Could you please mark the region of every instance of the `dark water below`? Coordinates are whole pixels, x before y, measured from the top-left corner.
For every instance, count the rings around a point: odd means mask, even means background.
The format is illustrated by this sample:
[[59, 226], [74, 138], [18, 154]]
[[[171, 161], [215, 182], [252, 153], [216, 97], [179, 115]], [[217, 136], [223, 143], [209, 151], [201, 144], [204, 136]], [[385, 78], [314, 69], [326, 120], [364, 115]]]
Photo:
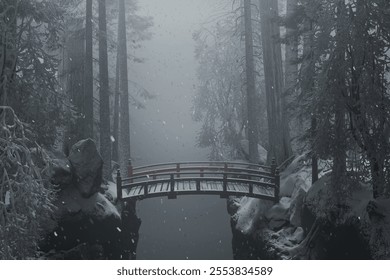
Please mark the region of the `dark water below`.
[[226, 199], [220, 199], [219, 196], [203, 196], [180, 196], [176, 199], [172, 200], [165, 198], [153, 198], [144, 200], [137, 203], [137, 212], [142, 221], [141, 227], [139, 233], [139, 240], [137, 250], [137, 259], [233, 259], [232, 242], [232, 235], [230, 225], [230, 217], [227, 212], [226, 203]]

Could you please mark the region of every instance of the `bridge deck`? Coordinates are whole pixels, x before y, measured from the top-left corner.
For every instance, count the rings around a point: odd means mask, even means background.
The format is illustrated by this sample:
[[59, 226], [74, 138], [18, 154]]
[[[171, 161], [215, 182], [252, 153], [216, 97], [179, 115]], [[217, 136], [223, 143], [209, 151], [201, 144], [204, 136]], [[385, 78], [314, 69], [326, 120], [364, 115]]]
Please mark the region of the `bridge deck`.
[[[197, 189], [197, 181], [193, 180], [175, 182], [172, 193], [181, 195], [208, 194], [223, 194], [223, 182], [213, 181], [203, 181], [199, 182], [199, 189]], [[145, 192], [145, 185], [138, 185], [128, 189], [123, 189], [122, 194], [122, 199], [143, 199], [147, 197], [168, 196], [172, 194], [171, 186], [170, 182], [165, 182], [155, 183], [151, 182], [147, 186], [147, 191]], [[250, 183], [241, 183], [227, 182], [227, 195], [235, 195], [240, 196], [245, 195], [250, 197], [274, 199], [274, 188], [257, 185], [253, 185], [253, 193], [250, 193]]]
[[122, 179], [119, 170], [117, 176], [117, 189], [118, 199], [142, 199], [153, 197], [168, 196], [168, 198], [176, 198], [177, 195], [187, 195], [208, 194], [219, 195], [223, 198], [230, 196], [245, 196], [276, 201], [278, 201], [280, 180], [279, 171], [275, 163], [271, 166], [265, 166], [236, 162], [188, 162], [184, 163], [173, 163], [157, 164], [133, 168], [130, 163], [128, 167], [128, 177]]

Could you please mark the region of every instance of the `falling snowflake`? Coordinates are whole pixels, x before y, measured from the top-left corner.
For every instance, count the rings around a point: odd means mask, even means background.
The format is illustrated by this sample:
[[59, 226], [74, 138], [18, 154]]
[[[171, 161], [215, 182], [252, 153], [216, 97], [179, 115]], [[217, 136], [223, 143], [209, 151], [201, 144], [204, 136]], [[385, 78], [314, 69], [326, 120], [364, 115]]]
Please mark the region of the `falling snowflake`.
[[113, 142], [114, 143], [115, 142], [115, 138], [111, 135], [110, 138], [112, 143]]
[[121, 232], [121, 229], [119, 227], [115, 228], [119, 231], [117, 232]]

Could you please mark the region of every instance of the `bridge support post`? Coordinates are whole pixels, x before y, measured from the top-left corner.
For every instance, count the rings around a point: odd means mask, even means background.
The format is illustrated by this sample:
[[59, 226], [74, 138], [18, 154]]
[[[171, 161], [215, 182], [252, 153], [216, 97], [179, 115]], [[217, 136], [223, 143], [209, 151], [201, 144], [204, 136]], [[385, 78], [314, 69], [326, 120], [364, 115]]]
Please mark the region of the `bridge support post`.
[[279, 201], [280, 185], [280, 175], [279, 168], [276, 168], [275, 173], [275, 203], [278, 203]]
[[148, 195], [148, 185], [146, 182], [144, 185], [144, 195]]
[[180, 165], [178, 162], [176, 165], [177, 178], [180, 178]]
[[253, 184], [251, 183], [249, 183], [249, 194], [253, 195]]
[[119, 170], [118, 168], [117, 173], [116, 183], [117, 187], [117, 201], [119, 202], [122, 198], [122, 180], [120, 172], [120, 168]]
[[175, 174], [170, 174], [170, 193], [168, 195], [168, 199], [176, 199], [177, 197], [175, 193], [174, 186], [175, 186], [174, 175]]

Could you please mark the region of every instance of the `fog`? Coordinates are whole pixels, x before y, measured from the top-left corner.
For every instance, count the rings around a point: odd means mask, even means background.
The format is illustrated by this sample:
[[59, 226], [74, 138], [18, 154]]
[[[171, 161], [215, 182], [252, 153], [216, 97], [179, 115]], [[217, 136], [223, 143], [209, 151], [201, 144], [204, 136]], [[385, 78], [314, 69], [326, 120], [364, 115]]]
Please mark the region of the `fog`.
[[[192, 98], [196, 92], [197, 84], [196, 71], [197, 63], [194, 57], [194, 42], [191, 35], [203, 23], [216, 14], [219, 1], [201, 0], [139, 0], [141, 14], [154, 17], [153, 38], [134, 54], [147, 59], [142, 64], [130, 65], [129, 70], [130, 79], [135, 81], [157, 97], [146, 102], [146, 110], [131, 110], [131, 150], [134, 166], [164, 162], [207, 160], [207, 150], [196, 147], [196, 136], [200, 126], [192, 121]], [[230, 220], [226, 208], [226, 201], [216, 196], [198, 196], [180, 197], [176, 200], [160, 199], [148, 199], [137, 203], [137, 210], [142, 222], [137, 252], [137, 258], [142, 259], [232, 259]]]

